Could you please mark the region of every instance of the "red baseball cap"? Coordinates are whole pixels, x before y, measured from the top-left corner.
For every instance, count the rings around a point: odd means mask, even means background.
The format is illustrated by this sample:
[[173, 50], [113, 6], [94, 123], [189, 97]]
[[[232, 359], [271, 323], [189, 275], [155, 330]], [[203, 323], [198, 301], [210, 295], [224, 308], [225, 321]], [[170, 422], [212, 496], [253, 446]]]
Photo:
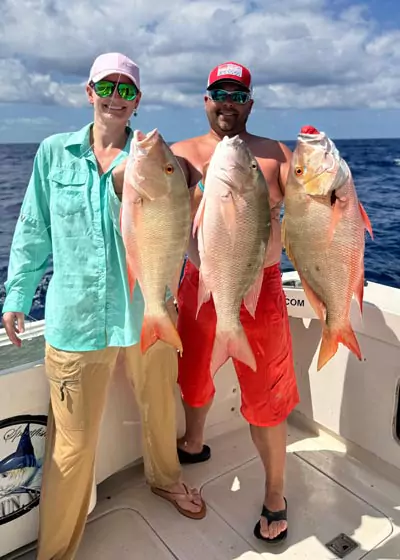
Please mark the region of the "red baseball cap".
[[232, 61], [221, 64], [215, 67], [210, 73], [208, 78], [207, 89], [208, 89], [218, 81], [233, 81], [239, 83], [244, 86], [249, 90], [251, 89], [251, 74], [249, 70], [245, 67], [235, 62]]

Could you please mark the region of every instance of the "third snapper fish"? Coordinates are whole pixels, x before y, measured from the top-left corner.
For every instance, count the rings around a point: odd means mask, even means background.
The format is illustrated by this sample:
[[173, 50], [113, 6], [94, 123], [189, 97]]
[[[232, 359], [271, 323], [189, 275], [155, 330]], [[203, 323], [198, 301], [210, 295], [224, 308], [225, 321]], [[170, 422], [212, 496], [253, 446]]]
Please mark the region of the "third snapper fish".
[[144, 353], [158, 338], [172, 345], [182, 354], [182, 342], [166, 308], [166, 292], [167, 286], [176, 297], [185, 253], [190, 235], [191, 220], [190, 215], [190, 196], [185, 176], [175, 156], [156, 128], [155, 129], [146, 135], [136, 130], [131, 145], [131, 154], [125, 171], [121, 215], [121, 230], [126, 252], [128, 275], [131, 297], [136, 279], [142, 291], [145, 303], [144, 317], [141, 336], [141, 348]]
[[198, 230], [198, 241], [200, 260], [198, 311], [203, 303], [213, 297], [217, 318], [216, 333], [211, 362], [211, 371], [212, 375], [231, 357], [241, 361], [256, 371], [256, 363], [254, 355], [240, 321], [240, 309], [243, 301], [250, 313], [254, 317], [263, 278], [264, 263], [270, 230], [270, 214], [268, 186], [255, 158], [244, 141], [237, 136], [231, 138], [226, 137], [218, 143], [206, 171], [204, 194], [196, 215], [194, 225], [194, 234]]
[[310, 126], [302, 127], [294, 152], [285, 190], [285, 211], [282, 230], [286, 253], [298, 272], [307, 297], [323, 326], [322, 339], [318, 360], [317, 370], [321, 369], [336, 353], [339, 343], [344, 343], [361, 361], [361, 351], [350, 322], [350, 310], [353, 294], [358, 301], [361, 313], [364, 287], [364, 266], [365, 228], [372, 235], [372, 228], [366, 212], [359, 201], [349, 167], [340, 155], [334, 143], [323, 133]]

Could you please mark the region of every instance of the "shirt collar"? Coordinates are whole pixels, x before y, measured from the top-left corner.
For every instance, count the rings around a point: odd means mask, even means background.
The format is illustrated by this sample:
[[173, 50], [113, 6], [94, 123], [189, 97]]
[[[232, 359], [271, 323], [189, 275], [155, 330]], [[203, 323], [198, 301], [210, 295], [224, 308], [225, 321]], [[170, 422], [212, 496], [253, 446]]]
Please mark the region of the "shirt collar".
[[[90, 142], [90, 130], [94, 123], [93, 121], [79, 130], [71, 133], [68, 138], [64, 145], [65, 148], [76, 153], [79, 157], [83, 157], [90, 158], [93, 153], [91, 149]], [[129, 132], [127, 141], [122, 151], [123, 153], [128, 154], [133, 133], [132, 129], [127, 125], [127, 131]]]

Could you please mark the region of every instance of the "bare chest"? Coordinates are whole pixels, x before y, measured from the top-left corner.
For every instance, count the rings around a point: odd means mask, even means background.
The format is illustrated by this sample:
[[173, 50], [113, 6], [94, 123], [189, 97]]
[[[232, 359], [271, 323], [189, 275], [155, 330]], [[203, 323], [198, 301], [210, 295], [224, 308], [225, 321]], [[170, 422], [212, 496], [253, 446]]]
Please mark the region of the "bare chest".
[[98, 170], [100, 175], [102, 175], [108, 171], [117, 156], [120, 154], [121, 150], [115, 149], [116, 150], [104, 151], [94, 150], [94, 154], [96, 159]]

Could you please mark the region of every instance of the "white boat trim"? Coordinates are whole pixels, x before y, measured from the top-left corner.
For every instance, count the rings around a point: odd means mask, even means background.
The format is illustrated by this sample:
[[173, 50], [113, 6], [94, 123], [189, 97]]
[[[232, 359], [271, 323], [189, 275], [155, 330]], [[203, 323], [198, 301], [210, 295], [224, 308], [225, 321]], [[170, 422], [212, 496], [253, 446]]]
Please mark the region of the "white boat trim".
[[[350, 560], [367, 557], [371, 560], [400, 559], [400, 412], [399, 408], [400, 360], [400, 290], [371, 283], [364, 288], [364, 315], [362, 320], [355, 300], [351, 311], [352, 322], [363, 353], [362, 363], [341, 346], [333, 359], [319, 372], [315, 371], [321, 332], [321, 327], [302, 290], [297, 273], [283, 273], [283, 280], [292, 335], [294, 356], [301, 401], [290, 417], [291, 435], [288, 445], [288, 489], [291, 535], [288, 547], [280, 554], [285, 558], [321, 560], [333, 557], [325, 546], [329, 536], [334, 537], [342, 521], [342, 531], [354, 538], [361, 546], [348, 556]], [[96, 483], [93, 489], [90, 520], [79, 557], [87, 560], [117, 557], [121, 560], [132, 556], [131, 542], [141, 543], [143, 557], [224, 560], [254, 560], [267, 557], [267, 552], [250, 534], [258, 513], [262, 471], [240, 414], [240, 391], [232, 364], [228, 361], [215, 378], [217, 394], [208, 418], [206, 435], [213, 448], [213, 459], [208, 463], [185, 468], [185, 475], [191, 482], [202, 485], [209, 507], [209, 516], [201, 522], [186, 521], [167, 504], [150, 494], [144, 484], [141, 464], [140, 421], [134, 397], [126, 380], [123, 363], [116, 369], [103, 418], [96, 463]], [[8, 343], [4, 331], [0, 331], [0, 355], [14, 358], [0, 369], [0, 422], [26, 414], [36, 417], [46, 415], [49, 397], [42, 357], [31, 360]], [[20, 548], [35, 541], [39, 509], [35, 508], [12, 522], [0, 524], [0, 558], [11, 553], [14, 558]], [[27, 323], [23, 339], [30, 344], [43, 344], [44, 322]], [[238, 484], [247, 491], [239, 492], [241, 507], [236, 513], [231, 492], [227, 492], [228, 483]], [[183, 429], [183, 412], [178, 390], [176, 394], [179, 430]], [[336, 485], [346, 492], [346, 507], [340, 506]], [[324, 478], [320, 491], [315, 492], [316, 476]], [[103, 534], [108, 534], [109, 546], [102, 540]], [[0, 433], [0, 461], [5, 455], [2, 451]], [[128, 553], [120, 552], [124, 542]], [[307, 482], [302, 485], [300, 471]], [[24, 357], [18, 364], [18, 355]], [[97, 547], [100, 542], [104, 553]]]

